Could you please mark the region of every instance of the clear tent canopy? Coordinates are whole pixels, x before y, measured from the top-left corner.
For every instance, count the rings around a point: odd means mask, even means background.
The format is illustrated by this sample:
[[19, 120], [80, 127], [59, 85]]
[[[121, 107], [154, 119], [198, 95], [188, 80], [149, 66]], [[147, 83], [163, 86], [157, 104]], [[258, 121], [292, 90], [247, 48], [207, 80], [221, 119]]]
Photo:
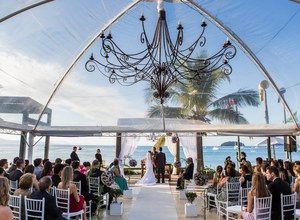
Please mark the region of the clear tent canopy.
[[[145, 17], [145, 28], [149, 37], [153, 35], [157, 20], [157, 1], [102, 0], [94, 1], [71, 0], [59, 1], [36, 1], [0, 0], [0, 85], [1, 99], [0, 124], [3, 133], [7, 129], [33, 131], [39, 134], [57, 135], [59, 130], [65, 134], [83, 130], [96, 132], [145, 131], [155, 131], [153, 128], [129, 125], [118, 125], [118, 118], [146, 118], [150, 105], [146, 100], [148, 83], [140, 82], [131, 86], [123, 86], [116, 83], [112, 84], [99, 71], [89, 72], [84, 67], [91, 54], [99, 54], [101, 43], [101, 32], [112, 33], [114, 39], [128, 54], [142, 50], [144, 45], [140, 43], [141, 26], [140, 17], [142, 13]], [[300, 30], [300, 5], [297, 1], [281, 0], [276, 1], [266, 0], [238, 1], [202, 0], [169, 0], [164, 2], [171, 39], [176, 37], [178, 21], [184, 28], [184, 45], [188, 45], [195, 41], [201, 31], [201, 21], [205, 20], [207, 25], [205, 33], [206, 45], [195, 53], [211, 55], [220, 49], [227, 37], [237, 49], [237, 54], [230, 62], [233, 71], [230, 76], [230, 81], [225, 81], [219, 85], [214, 95], [215, 100], [243, 89], [251, 89], [257, 91], [261, 81], [268, 80], [269, 86], [266, 90], [267, 102], [260, 102], [258, 107], [238, 106], [238, 111], [247, 119], [249, 126], [243, 134], [255, 135], [252, 130], [261, 129], [266, 132], [276, 128], [275, 134], [296, 134], [299, 128], [296, 117], [300, 106], [300, 73], [300, 46], [299, 42]], [[210, 123], [213, 127], [206, 127], [201, 123], [197, 126], [193, 123], [183, 123], [182, 131], [204, 131], [219, 132], [242, 131], [246, 126], [240, 125], [231, 126], [212, 118]], [[266, 126], [265, 103], [267, 103], [270, 127]], [[166, 99], [165, 106], [180, 106], [180, 104]], [[28, 113], [29, 120], [24, 120], [24, 112]], [[202, 91], [195, 91], [196, 96], [201, 97]], [[19, 114], [12, 110], [18, 108]], [[284, 120], [290, 121], [284, 126]], [[279, 91], [284, 88], [284, 94]], [[162, 131], [161, 125], [157, 131]], [[82, 135], [92, 135], [87, 132]]]

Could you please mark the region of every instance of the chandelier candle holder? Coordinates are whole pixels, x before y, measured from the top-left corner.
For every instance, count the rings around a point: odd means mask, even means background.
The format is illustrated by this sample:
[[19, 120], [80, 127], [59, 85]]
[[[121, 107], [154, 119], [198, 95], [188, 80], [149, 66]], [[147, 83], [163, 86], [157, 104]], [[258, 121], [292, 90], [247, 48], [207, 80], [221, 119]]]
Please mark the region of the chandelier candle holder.
[[87, 71], [92, 72], [96, 69], [109, 79], [112, 84], [116, 82], [122, 85], [129, 86], [142, 81], [149, 82], [152, 89], [154, 89], [153, 96], [159, 100], [162, 105], [170, 95], [167, 89], [176, 83], [180, 83], [184, 84], [188, 81], [204, 82], [213, 80], [211, 76], [214, 71], [220, 70], [220, 74], [230, 75], [232, 72], [232, 68], [229, 64], [229, 60], [235, 57], [236, 53], [236, 49], [227, 38], [221, 49], [212, 56], [205, 58], [201, 58], [192, 56], [197, 48], [202, 48], [206, 42], [204, 35], [205, 29], [207, 25], [204, 19], [201, 24], [201, 33], [191, 45], [185, 48], [182, 48], [184, 37], [182, 24], [179, 22], [177, 29], [177, 36], [173, 44], [171, 39], [166, 19], [166, 12], [163, 7], [163, 1], [161, 0], [158, 3], [158, 20], [152, 41], [150, 41], [145, 29], [145, 23], [146, 19], [144, 15], [141, 15], [140, 19], [142, 26], [142, 31], [140, 37], [140, 42], [145, 45], [145, 49], [139, 52], [134, 53], [130, 52], [128, 53], [119, 45], [114, 41], [111, 32], [106, 37], [103, 31], [100, 36], [102, 40], [99, 59], [91, 55], [90, 59], [86, 62], [85, 67]]

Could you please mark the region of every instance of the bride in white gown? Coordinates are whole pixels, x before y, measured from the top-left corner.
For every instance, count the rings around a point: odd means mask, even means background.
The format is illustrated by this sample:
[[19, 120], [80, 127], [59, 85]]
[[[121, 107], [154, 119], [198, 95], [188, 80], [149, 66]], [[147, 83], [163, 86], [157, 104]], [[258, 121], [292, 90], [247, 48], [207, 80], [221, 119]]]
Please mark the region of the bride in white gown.
[[146, 169], [146, 173], [144, 175], [141, 180], [138, 181], [136, 185], [155, 185], [157, 181], [157, 179], [155, 177], [153, 170], [153, 166], [151, 152], [149, 151], [148, 150], [145, 162]]

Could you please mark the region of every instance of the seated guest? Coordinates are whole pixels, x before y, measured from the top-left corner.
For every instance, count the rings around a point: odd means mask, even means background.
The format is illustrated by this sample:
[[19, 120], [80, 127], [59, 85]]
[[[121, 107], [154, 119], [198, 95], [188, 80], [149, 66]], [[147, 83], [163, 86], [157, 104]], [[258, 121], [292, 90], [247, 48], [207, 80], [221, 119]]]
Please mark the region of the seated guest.
[[189, 157], [186, 162], [187, 162], [187, 166], [185, 172], [183, 172], [183, 173], [179, 175], [179, 177], [177, 181], [177, 188], [175, 189], [179, 189], [183, 188], [181, 186], [181, 182], [185, 180], [188, 180], [193, 179], [194, 164], [192, 159], [193, 158]]
[[[274, 220], [281, 220], [281, 194], [286, 195], [292, 194], [290, 186], [287, 182], [282, 180], [279, 176], [279, 172], [278, 168], [273, 166], [270, 166], [266, 168], [266, 177], [268, 181], [272, 182], [268, 184], [268, 188], [270, 192], [272, 195], [272, 206], [271, 219]], [[292, 219], [291, 216], [285, 215], [285, 220]]]
[[100, 162], [98, 160], [94, 160], [92, 163], [92, 166], [87, 175], [91, 177], [101, 177], [102, 171], [101, 173], [100, 166]]
[[217, 189], [217, 186], [221, 180], [224, 176], [223, 171], [223, 167], [220, 165], [218, 165], [216, 169], [216, 171], [213, 178], [212, 183], [212, 189], [215, 190]]
[[13, 216], [12, 211], [8, 206], [9, 198], [9, 183], [8, 179], [2, 176], [0, 176], [0, 220], [13, 220]]
[[90, 162], [86, 161], [82, 163], [84, 164], [82, 165], [84, 166], [80, 167], [80, 172], [83, 174], [87, 175], [88, 171], [89, 171], [91, 166]]
[[243, 165], [240, 168], [240, 172], [241, 176], [239, 180], [240, 184], [241, 182], [241, 187], [243, 188], [247, 188], [247, 183], [248, 181], [252, 181], [252, 176], [247, 166]]
[[282, 168], [278, 168], [279, 172], [279, 176], [282, 180], [288, 182], [286, 183], [290, 184], [288, 179], [288, 175], [286, 170]]
[[218, 185], [218, 188], [222, 190], [221, 191], [217, 196], [217, 199], [221, 201], [226, 201], [227, 199], [227, 193], [226, 182], [235, 182], [234, 176], [235, 178], [236, 174], [236, 170], [230, 165], [228, 165], [225, 170], [225, 177], [221, 179], [221, 180]]
[[15, 181], [19, 181], [20, 178], [23, 174], [23, 170], [25, 167], [25, 163], [23, 159], [18, 159], [16, 163], [16, 165], [17, 169], [9, 173], [9, 176], [10, 180]]
[[4, 176], [4, 170], [1, 166], [0, 169], [0, 176]]
[[29, 164], [29, 165], [25, 167], [24, 171], [25, 175], [27, 173], [33, 174], [33, 185], [35, 189], [35, 190], [39, 190], [38, 183], [38, 181], [35, 175], [34, 174], [34, 169], [35, 169], [33, 165], [31, 164]]
[[41, 190], [33, 192], [31, 196], [32, 199], [37, 199], [41, 200], [41, 199], [45, 198], [45, 206], [44, 219], [47, 220], [65, 220], [65, 219], [62, 215], [62, 213], [58, 208], [56, 204], [55, 198], [49, 193], [52, 183], [51, 178], [48, 176], [44, 176], [46, 177], [42, 177], [39, 181], [39, 189]]
[[62, 164], [56, 164], [54, 167], [54, 173], [52, 177], [51, 176], [52, 181], [52, 185], [56, 187], [58, 186], [58, 185], [61, 181], [61, 175], [62, 171], [65, 166]]
[[263, 162], [263, 161], [261, 157], [257, 157], [256, 160], [256, 165], [254, 169], [254, 173], [260, 172], [264, 174], [263, 169], [263, 164], [262, 166]]
[[[255, 219], [254, 218], [254, 212], [253, 214], [254, 206], [254, 197], [259, 198], [267, 197], [270, 196], [270, 193], [266, 186], [266, 184], [264, 176], [259, 172], [258, 172], [254, 174], [252, 180], [252, 189], [249, 191], [248, 196], [247, 210], [245, 211], [241, 211], [238, 215], [244, 219], [251, 220]], [[262, 217], [264, 216], [259, 216]]]
[[55, 165], [58, 164], [62, 164], [62, 159], [60, 158], [56, 158], [55, 161]]
[[122, 176], [120, 172], [119, 163], [118, 159], [114, 159], [113, 164], [113, 166], [109, 169], [113, 174], [115, 182], [117, 183], [122, 192], [124, 191], [122, 190], [127, 190], [128, 188], [126, 179]]
[[63, 169], [61, 177], [62, 181], [58, 184], [57, 188], [60, 189], [70, 189], [70, 212], [75, 212], [83, 210], [84, 211], [83, 220], [86, 220], [86, 207], [83, 195], [79, 195], [77, 189], [76, 185], [71, 182], [73, 179], [73, 168], [69, 166], [67, 166]]
[[71, 166], [72, 159], [70, 158], [69, 158], [65, 160], [65, 164], [69, 166]]
[[292, 180], [294, 176], [295, 178], [295, 174], [293, 170], [293, 166], [291, 162], [287, 161], [285, 161], [284, 164], [284, 168], [287, 172], [288, 176], [288, 180], [290, 184], [292, 184]]
[[40, 176], [41, 178], [45, 176], [50, 176], [50, 178], [53, 174], [52, 167], [52, 163], [50, 161], [46, 161], [43, 167], [43, 171], [42, 171]]
[[79, 161], [74, 161], [72, 162], [73, 174], [73, 181], [79, 182], [80, 180], [81, 184], [81, 193], [84, 197], [86, 202], [89, 202], [91, 200], [95, 201], [95, 197], [90, 193], [89, 192], [89, 185], [87, 180], [87, 176], [81, 173], [79, 169], [80, 163]]
[[10, 167], [7, 172], [10, 173], [15, 170], [17, 169], [16, 163], [20, 158], [19, 157], [15, 157], [13, 160], [13, 163]]
[[3, 176], [9, 179], [9, 175], [6, 171], [8, 168], [8, 163], [7, 159], [1, 159], [0, 162], [0, 167], [3, 168], [4, 172], [3, 170]]
[[107, 193], [109, 193], [109, 201], [108, 210], [110, 210], [110, 205], [112, 201], [113, 198], [111, 194], [110, 193], [111, 188], [103, 183], [101, 179], [101, 176], [104, 171], [100, 170], [101, 163], [100, 165], [100, 163], [97, 159], [92, 162], [92, 167], [89, 172], [88, 175], [88, 176], [93, 177], [99, 177], [100, 179], [100, 185], [103, 187], [102, 190], [101, 194], [103, 195]]
[[295, 174], [297, 178], [295, 180], [294, 186], [292, 191], [297, 193], [296, 206], [297, 209], [300, 209], [300, 165], [295, 164], [293, 168]]
[[39, 179], [42, 172], [43, 168], [42, 158], [36, 158], [33, 163], [34, 163], [34, 168], [35, 166], [34, 173], [37, 179]]
[[21, 205], [22, 205], [21, 210], [22, 211], [21, 216], [21, 220], [25, 220], [25, 209], [24, 196], [28, 197], [29, 198], [31, 194], [31, 188], [33, 185], [33, 179], [35, 178], [33, 174], [29, 173], [27, 173], [23, 175], [20, 177], [19, 185], [19, 188], [14, 192], [14, 196], [18, 196], [20, 195], [22, 196], [22, 200]]

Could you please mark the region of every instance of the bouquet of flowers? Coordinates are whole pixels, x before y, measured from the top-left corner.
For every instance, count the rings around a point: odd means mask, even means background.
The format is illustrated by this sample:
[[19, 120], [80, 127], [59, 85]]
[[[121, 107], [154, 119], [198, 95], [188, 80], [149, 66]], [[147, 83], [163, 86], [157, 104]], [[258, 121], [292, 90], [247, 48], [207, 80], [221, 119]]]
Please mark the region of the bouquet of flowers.
[[173, 165], [174, 165], [175, 168], [180, 168], [181, 166], [181, 162], [179, 161], [175, 161]]
[[198, 185], [202, 186], [206, 184], [208, 180], [208, 179], [207, 175], [205, 171], [200, 171], [194, 174], [194, 180], [196, 185]]
[[110, 186], [114, 183], [114, 179], [112, 173], [109, 171], [105, 171], [107, 172], [103, 172], [101, 175], [101, 181], [102, 181], [104, 185], [109, 186]]
[[135, 167], [137, 165], [137, 161], [135, 159], [131, 159], [129, 162], [129, 164], [131, 167]]

